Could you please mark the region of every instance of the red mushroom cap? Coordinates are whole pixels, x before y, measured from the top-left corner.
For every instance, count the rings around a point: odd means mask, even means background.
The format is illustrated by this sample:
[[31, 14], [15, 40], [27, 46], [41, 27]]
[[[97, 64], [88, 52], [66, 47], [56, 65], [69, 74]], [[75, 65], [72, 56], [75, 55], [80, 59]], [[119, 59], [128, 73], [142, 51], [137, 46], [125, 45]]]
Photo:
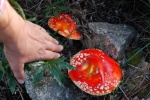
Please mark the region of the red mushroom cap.
[[48, 26], [55, 31], [58, 31], [59, 34], [70, 39], [79, 40], [81, 39], [81, 35], [78, 31], [77, 33], [76, 23], [73, 19], [71, 15], [67, 14], [60, 14], [58, 17], [54, 16], [51, 17], [48, 22]]
[[107, 94], [112, 92], [119, 84], [122, 78], [122, 72], [117, 62], [111, 58], [105, 53], [100, 50], [96, 49], [86, 49], [88, 50], [83, 50], [78, 53], [70, 60], [70, 64], [77, 68], [77, 70], [69, 70], [68, 72], [69, 76], [74, 83], [81, 89], [87, 93], [91, 94], [92, 95], [96, 95], [98, 96]]

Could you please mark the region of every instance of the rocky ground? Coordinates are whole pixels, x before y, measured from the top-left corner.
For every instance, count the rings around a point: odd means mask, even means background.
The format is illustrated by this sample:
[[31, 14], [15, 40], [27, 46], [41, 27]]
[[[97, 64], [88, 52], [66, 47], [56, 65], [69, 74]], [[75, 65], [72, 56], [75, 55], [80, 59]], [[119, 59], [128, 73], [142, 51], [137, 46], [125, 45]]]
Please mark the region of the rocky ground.
[[[61, 0], [65, 2], [58, 3], [59, 0], [26, 0], [24, 1], [20, 0], [16, 0], [20, 4], [24, 11], [27, 18], [28, 19], [42, 26], [48, 31], [53, 32], [47, 25], [47, 22], [51, 15], [58, 13], [69, 13], [75, 17], [73, 18], [77, 21], [78, 29], [83, 35], [83, 40], [79, 41], [74, 41], [73, 46], [69, 46], [66, 38], [56, 35], [58, 39], [60, 39], [64, 45], [64, 49], [61, 55], [67, 57], [69, 62], [70, 57], [79, 51], [83, 49], [88, 48], [89, 43], [84, 41], [85, 37], [90, 36], [91, 31], [88, 26], [88, 22], [107, 22], [111, 24], [124, 24], [132, 26], [138, 33], [126, 49], [123, 55], [119, 58], [117, 62], [122, 63], [121, 69], [122, 68], [124, 73], [124, 77], [118, 89], [112, 93], [105, 96], [97, 97], [82, 93], [84, 94], [82, 100], [145, 100], [150, 98], [150, 52], [150, 46], [144, 47], [150, 40], [150, 16], [149, 11], [150, 4], [149, 0], [145, 0], [146, 4], [141, 0], [84, 0]], [[0, 81], [0, 100], [30, 100], [29, 96], [26, 92], [24, 85], [18, 85], [16, 92], [13, 94], [11, 94], [6, 82]], [[66, 6], [71, 8], [71, 10], [59, 11], [63, 9], [59, 6]], [[53, 4], [52, 11], [46, 11], [45, 8], [46, 6], [50, 6]], [[137, 52], [143, 48], [141, 53], [136, 54], [139, 56], [133, 57], [133, 55]], [[134, 58], [127, 63], [123, 63], [130, 58]], [[144, 39], [142, 38], [149, 38], [149, 41]], [[69, 87], [73, 87], [71, 84]]]

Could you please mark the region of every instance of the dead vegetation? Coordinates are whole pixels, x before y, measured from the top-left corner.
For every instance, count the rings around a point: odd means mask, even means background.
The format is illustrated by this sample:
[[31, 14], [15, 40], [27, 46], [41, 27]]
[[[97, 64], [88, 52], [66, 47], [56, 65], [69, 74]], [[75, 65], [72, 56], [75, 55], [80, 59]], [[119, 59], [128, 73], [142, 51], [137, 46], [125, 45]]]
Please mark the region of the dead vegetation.
[[[142, 56], [137, 58], [134, 57], [131, 59], [138, 60], [138, 64], [133, 64], [132, 62], [123, 64], [122, 68], [124, 73], [124, 77], [120, 85], [117, 90], [116, 90], [112, 93], [105, 96], [98, 97], [90, 96], [92, 95], [87, 95], [87, 97], [83, 100], [145, 100], [146, 98], [150, 98], [150, 45], [144, 48], [143, 48], [146, 44], [150, 42], [150, 16], [149, 12], [150, 2], [147, 0], [144, 1], [149, 5], [149, 7], [144, 3], [140, 0], [67, 0], [63, 1], [66, 3], [61, 3], [57, 5], [53, 6], [53, 10], [57, 10], [59, 6], [69, 6], [72, 10], [68, 10], [55, 12], [46, 11], [46, 6], [50, 6], [55, 2], [59, 2], [59, 0], [25, 0], [24, 2], [21, 0], [16, 0], [22, 7], [24, 11], [27, 18], [28, 19], [40, 25], [49, 31], [52, 31], [48, 28], [47, 23], [49, 17], [55, 13], [59, 13], [63, 12], [72, 14], [76, 20], [78, 24], [78, 28], [83, 34], [85, 36], [89, 37], [87, 33], [91, 31], [88, 30], [87, 23], [90, 22], [106, 22], [118, 24], [116, 23], [122, 23], [130, 25], [134, 27], [139, 33], [138, 35], [132, 44], [127, 48], [125, 56], [124, 56], [120, 62], [124, 62], [126, 60], [131, 58], [136, 52], [135, 52], [129, 56], [126, 56], [133, 50], [138, 50], [142, 49], [143, 50], [137, 54], [141, 54], [142, 51]], [[0, 99], [3, 100], [29, 100], [29, 96], [27, 99], [27, 93], [26, 95], [25, 90], [23, 87], [23, 91], [21, 94], [18, 92], [22, 91], [18, 88], [18, 91], [14, 92], [17, 94], [11, 94], [8, 87], [5, 82], [1, 82], [0, 85], [1, 89], [0, 90]], [[64, 50], [61, 54], [69, 58], [80, 50], [85, 48], [79, 43], [81, 42], [75, 42], [72, 49], [71, 49], [67, 45], [67, 40], [62, 37], [58, 36], [57, 38], [62, 40], [64, 45]], [[50, 13], [47, 16], [46, 13]], [[145, 39], [143, 40], [141, 42], [141, 39]]]

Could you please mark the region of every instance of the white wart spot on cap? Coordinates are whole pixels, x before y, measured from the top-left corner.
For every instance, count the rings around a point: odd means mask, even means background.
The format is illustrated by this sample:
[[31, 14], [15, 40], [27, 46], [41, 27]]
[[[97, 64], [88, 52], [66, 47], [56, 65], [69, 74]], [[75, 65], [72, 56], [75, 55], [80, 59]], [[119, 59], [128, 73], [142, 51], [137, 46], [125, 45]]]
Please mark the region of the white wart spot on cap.
[[82, 61], [86, 61], [86, 59], [90, 54], [80, 52], [78, 53], [75, 55], [73, 55], [75, 56], [71, 59], [70, 64], [74, 66], [80, 65], [84, 62]]

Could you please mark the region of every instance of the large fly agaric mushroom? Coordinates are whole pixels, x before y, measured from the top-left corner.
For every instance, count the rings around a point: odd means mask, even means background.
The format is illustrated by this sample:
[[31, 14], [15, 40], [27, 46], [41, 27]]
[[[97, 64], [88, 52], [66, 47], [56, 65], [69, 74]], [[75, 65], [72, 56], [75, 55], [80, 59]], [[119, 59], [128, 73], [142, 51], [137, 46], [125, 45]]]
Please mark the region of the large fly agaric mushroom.
[[48, 26], [55, 31], [58, 31], [59, 34], [70, 39], [79, 40], [80, 40], [81, 36], [81, 35], [77, 30], [76, 23], [73, 19], [71, 15], [67, 14], [61, 14], [57, 17], [58, 16], [53, 16], [50, 18], [48, 22]]
[[95, 95], [99, 96], [107, 94], [112, 92], [119, 84], [122, 78], [122, 72], [120, 68], [118, 63], [107, 55], [107, 54], [100, 50], [96, 49], [87, 49], [81, 51], [75, 55], [74, 56], [70, 61], [70, 64], [78, 69], [74, 70], [69, 70], [68, 72], [69, 76], [74, 83], [81, 89], [87, 93], [92, 94], [90, 95]]

